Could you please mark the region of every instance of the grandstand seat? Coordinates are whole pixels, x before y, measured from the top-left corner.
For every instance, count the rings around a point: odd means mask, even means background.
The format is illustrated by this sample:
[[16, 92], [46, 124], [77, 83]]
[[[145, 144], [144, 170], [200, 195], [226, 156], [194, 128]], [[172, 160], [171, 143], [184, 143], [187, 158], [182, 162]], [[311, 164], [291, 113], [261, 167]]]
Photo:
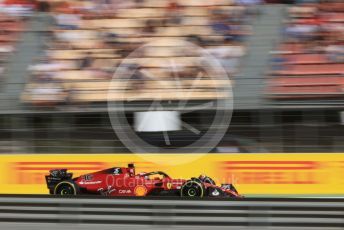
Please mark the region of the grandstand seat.
[[344, 64], [316, 64], [318, 65], [314, 64], [304, 65], [301, 64], [297, 65], [289, 65], [287, 68], [289, 69], [277, 71], [277, 74], [288, 75], [306, 75], [335, 74], [343, 74], [344, 72]]
[[274, 86], [321, 86], [336, 85], [340, 85], [344, 86], [344, 77], [329, 77], [323, 76], [325, 77], [278, 77], [269, 80], [269, 85]]
[[309, 54], [305, 53], [307, 54], [296, 54], [284, 55], [283, 57], [287, 58], [286, 59], [286, 64], [314, 64], [318, 63], [320, 64], [325, 63], [329, 63], [330, 62], [325, 54]]
[[271, 86], [268, 91], [269, 93], [269, 97], [276, 99], [293, 99], [312, 98], [343, 97], [344, 95], [343, 88], [342, 86], [334, 85], [331, 85], [327, 86], [290, 86], [286, 87], [282, 86]]

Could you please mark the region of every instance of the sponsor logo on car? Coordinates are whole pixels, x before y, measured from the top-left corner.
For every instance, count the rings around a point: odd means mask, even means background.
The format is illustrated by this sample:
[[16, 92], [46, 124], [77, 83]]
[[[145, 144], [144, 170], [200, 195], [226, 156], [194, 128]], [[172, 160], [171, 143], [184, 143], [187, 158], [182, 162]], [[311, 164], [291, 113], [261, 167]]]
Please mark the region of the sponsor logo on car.
[[79, 182], [79, 184], [84, 185], [90, 185], [99, 184], [103, 182], [101, 181], [83, 181]]
[[128, 189], [126, 190], [119, 190], [118, 193], [121, 194], [130, 194], [131, 192], [132, 191]]
[[89, 174], [85, 175], [84, 174], [83, 179], [86, 181], [91, 181], [93, 179], [93, 175]]
[[147, 192], [147, 188], [145, 186], [139, 185], [135, 187], [134, 192], [136, 196], [145, 196]]

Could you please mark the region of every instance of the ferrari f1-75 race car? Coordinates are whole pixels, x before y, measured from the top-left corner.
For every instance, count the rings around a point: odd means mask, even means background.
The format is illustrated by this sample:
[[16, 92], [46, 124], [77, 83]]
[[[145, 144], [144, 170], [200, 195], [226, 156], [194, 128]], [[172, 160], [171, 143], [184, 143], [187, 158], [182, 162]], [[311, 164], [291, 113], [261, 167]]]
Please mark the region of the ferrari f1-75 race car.
[[173, 179], [165, 173], [160, 171], [135, 174], [135, 168], [133, 164], [128, 164], [128, 167], [115, 167], [96, 172], [82, 175], [73, 179], [73, 174], [64, 169], [54, 169], [50, 170], [50, 174], [46, 176], [46, 181], [50, 194], [59, 195], [67, 195], [90, 194], [112, 196], [170, 196], [193, 197], [241, 197], [232, 184], [223, 184], [219, 186], [209, 177], [202, 175], [197, 178], [192, 178], [188, 180], [182, 179]]

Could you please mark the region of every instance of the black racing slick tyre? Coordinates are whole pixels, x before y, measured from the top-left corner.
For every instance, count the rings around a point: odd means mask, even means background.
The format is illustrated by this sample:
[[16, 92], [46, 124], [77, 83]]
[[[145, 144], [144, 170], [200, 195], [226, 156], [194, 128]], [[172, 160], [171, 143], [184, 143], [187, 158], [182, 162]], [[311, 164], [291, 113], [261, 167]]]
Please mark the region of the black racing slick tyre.
[[196, 181], [190, 180], [186, 182], [185, 182], [181, 188], [181, 197], [203, 197], [204, 195], [204, 188], [202, 184]]
[[72, 181], [62, 181], [55, 186], [54, 191], [54, 195], [68, 196], [77, 195], [78, 193], [78, 189], [74, 182]]

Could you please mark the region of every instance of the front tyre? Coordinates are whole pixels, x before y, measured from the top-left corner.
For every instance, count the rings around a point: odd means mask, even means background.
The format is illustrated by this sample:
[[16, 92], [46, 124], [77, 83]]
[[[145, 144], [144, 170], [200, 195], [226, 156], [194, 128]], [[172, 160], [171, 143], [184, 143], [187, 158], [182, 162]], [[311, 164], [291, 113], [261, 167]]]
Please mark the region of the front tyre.
[[54, 193], [54, 195], [68, 196], [73, 195], [77, 195], [78, 191], [77, 192], [77, 188], [74, 182], [72, 181], [63, 181], [59, 183], [55, 186]]
[[181, 197], [203, 197], [204, 195], [204, 188], [202, 184], [196, 181], [190, 181], [192, 180], [188, 181], [182, 186], [181, 191]]

